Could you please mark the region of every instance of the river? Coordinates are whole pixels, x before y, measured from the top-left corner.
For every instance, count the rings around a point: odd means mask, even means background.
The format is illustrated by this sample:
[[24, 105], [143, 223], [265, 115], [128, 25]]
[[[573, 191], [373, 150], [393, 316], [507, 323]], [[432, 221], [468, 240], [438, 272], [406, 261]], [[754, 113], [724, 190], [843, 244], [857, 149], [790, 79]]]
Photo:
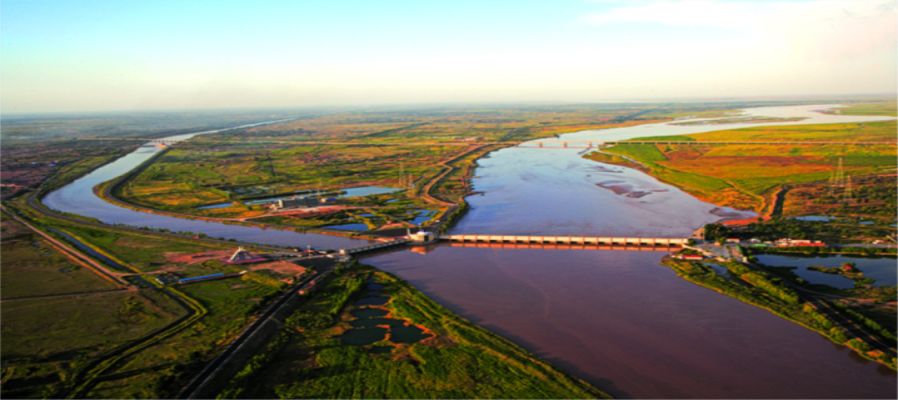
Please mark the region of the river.
[[[308, 246], [327, 249], [359, 247], [370, 242], [329, 235], [299, 233], [294, 231], [254, 227], [180, 218], [138, 211], [109, 203], [95, 194], [93, 188], [97, 185], [120, 176], [137, 167], [162, 150], [152, 144], [147, 144], [106, 165], [99, 168], [63, 187], [46, 195], [42, 202], [48, 207], [55, 210], [94, 218], [106, 224], [120, 224], [143, 228], [164, 229], [176, 232], [202, 233], [214, 238], [231, 239], [247, 242], [304, 248]], [[186, 140], [195, 136], [280, 122], [279, 120], [238, 126], [231, 128], [205, 131], [166, 137], [164, 141], [175, 142]]]
[[[813, 332], [770, 313], [684, 281], [659, 263], [663, 252], [530, 250], [436, 246], [426, 253], [406, 251], [368, 257], [365, 262], [402, 277], [455, 312], [509, 338], [551, 362], [617, 396], [649, 398], [895, 398], [895, 373], [859, 357]], [[477, 194], [469, 197], [470, 210], [454, 229], [454, 233], [537, 234], [580, 234], [646, 236], [687, 236], [697, 227], [726, 215], [738, 216], [738, 210], [721, 210], [639, 171], [582, 159], [582, 149], [555, 148], [560, 141], [581, 140], [597, 142], [647, 136], [676, 135], [753, 126], [883, 120], [879, 118], [826, 115], [814, 112], [829, 105], [751, 108], [747, 115], [807, 118], [790, 123], [681, 125], [658, 124], [576, 133], [499, 150], [480, 160], [472, 184]], [[548, 148], [532, 148], [540, 141]]]
[[[761, 310], [684, 281], [658, 263], [663, 253], [628, 251], [583, 251], [494, 249], [436, 246], [425, 254], [406, 250], [367, 257], [365, 262], [399, 275], [433, 298], [462, 315], [517, 342], [542, 357], [616, 395], [633, 397], [848, 398], [895, 397], [895, 375], [806, 329]], [[697, 227], [725, 216], [745, 215], [737, 210], [721, 210], [636, 170], [583, 160], [579, 150], [514, 147], [496, 151], [480, 161], [472, 185], [479, 194], [467, 198], [472, 207], [453, 232], [526, 234], [530, 233], [671, 236], [686, 236]], [[290, 246], [345, 247], [359, 242], [341, 238], [189, 220], [144, 213], [108, 204], [93, 194], [91, 187], [129, 171], [157, 152], [152, 146], [142, 148], [48, 195], [43, 201], [51, 208], [97, 218], [104, 222], [205, 233], [211, 236]], [[830, 105], [747, 108], [746, 115], [807, 118], [801, 121], [763, 124], [647, 125], [576, 133], [530, 143], [575, 140], [603, 141], [648, 136], [684, 134], [752, 126], [883, 120], [888, 118], [827, 115], [814, 112]]]

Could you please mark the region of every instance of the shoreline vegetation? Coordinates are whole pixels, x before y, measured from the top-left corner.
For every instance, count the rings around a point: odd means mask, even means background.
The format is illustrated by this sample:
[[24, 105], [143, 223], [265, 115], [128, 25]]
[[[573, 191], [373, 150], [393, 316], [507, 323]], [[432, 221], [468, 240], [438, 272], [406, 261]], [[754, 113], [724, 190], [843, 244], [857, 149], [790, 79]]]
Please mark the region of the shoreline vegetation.
[[[309, 397], [345, 398], [610, 398], [607, 394], [580, 379], [571, 377], [546, 363], [510, 341], [479, 327], [456, 315], [397, 277], [364, 265], [355, 265], [338, 269], [321, 284], [316, 295], [305, 302], [287, 319], [281, 331], [264, 352], [257, 354], [218, 396], [225, 398], [254, 397], [304, 398]], [[383, 324], [399, 320], [399, 327], [414, 327], [423, 333], [418, 340], [400, 337], [398, 333], [379, 334], [382, 325], [368, 327], [354, 316], [377, 311], [384, 314]], [[371, 287], [378, 288], [373, 294], [365, 290]]]
[[[898, 370], [898, 365], [893, 350], [891, 353], [873, 348], [870, 343], [840, 327], [831, 314], [821, 311], [824, 300], [812, 300], [802, 296], [800, 292], [783, 284], [782, 279], [751, 266], [735, 262], [723, 262], [717, 263], [727, 269], [727, 277], [702, 263], [665, 257], [661, 264], [670, 268], [679, 276], [687, 281], [768, 311], [778, 316], [796, 323], [825, 337], [835, 343], [849, 348], [860, 356], [888, 367], [893, 370]], [[876, 322], [865, 318], [876, 332], [889, 332]], [[895, 336], [885, 337], [891, 341], [890, 348], [894, 348]]]

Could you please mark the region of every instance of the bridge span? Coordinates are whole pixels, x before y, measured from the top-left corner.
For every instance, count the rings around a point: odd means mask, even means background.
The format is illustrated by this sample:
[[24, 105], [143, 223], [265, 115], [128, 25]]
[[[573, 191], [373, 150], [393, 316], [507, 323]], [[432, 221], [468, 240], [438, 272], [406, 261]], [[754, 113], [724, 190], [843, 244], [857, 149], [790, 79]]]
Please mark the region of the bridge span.
[[662, 247], [681, 247], [688, 244], [689, 238], [627, 237], [585, 236], [532, 236], [510, 235], [464, 234], [440, 235], [440, 240], [458, 243], [482, 243], [540, 245], [569, 245], [592, 246], [639, 246]]
[[670, 252], [681, 247], [675, 246], [671, 247], [665, 246], [625, 245], [604, 245], [600, 246], [596, 245], [560, 244], [526, 244], [492, 243], [453, 242], [448, 242], [446, 245], [453, 248], [473, 248], [506, 249], [514, 250], [523, 249], [552, 250], [567, 250], [620, 251]]

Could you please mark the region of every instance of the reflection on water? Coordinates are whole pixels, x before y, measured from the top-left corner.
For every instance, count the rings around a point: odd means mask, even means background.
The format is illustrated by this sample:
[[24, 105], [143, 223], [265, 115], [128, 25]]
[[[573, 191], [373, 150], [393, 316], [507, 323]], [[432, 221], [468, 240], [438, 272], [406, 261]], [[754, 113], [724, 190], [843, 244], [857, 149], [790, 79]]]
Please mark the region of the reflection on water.
[[[385, 305], [390, 299], [383, 291], [384, 287], [377, 283], [369, 282], [361, 299], [354, 302], [352, 306], [357, 307], [349, 313], [355, 318], [349, 322], [352, 328], [340, 335], [340, 340], [346, 344], [362, 346], [371, 345], [389, 338], [389, 343], [398, 344], [407, 344], [416, 343], [430, 336], [419, 327], [409, 324], [405, 320], [387, 317], [388, 313], [386, 309], [373, 307]], [[377, 353], [389, 352], [389, 346], [374, 346], [368, 350]]]
[[833, 287], [845, 289], [854, 287], [854, 282], [848, 278], [838, 275], [809, 270], [806, 268], [811, 266], [838, 267], [845, 263], [854, 263], [857, 269], [863, 272], [864, 276], [874, 279], [874, 286], [884, 286], [895, 285], [898, 278], [898, 269], [895, 258], [883, 258], [855, 257], [838, 255], [830, 256], [816, 256], [812, 257], [764, 254], [756, 256], [759, 262], [763, 264], [778, 267], [797, 267], [792, 272], [811, 283], [828, 285]]

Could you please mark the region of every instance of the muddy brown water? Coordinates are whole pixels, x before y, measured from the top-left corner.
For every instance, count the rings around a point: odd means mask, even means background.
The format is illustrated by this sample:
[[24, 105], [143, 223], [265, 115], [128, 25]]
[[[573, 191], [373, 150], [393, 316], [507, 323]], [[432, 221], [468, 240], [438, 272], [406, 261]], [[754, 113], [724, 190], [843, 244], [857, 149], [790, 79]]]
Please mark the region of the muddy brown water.
[[862, 359], [813, 332], [770, 313], [682, 280], [658, 262], [664, 254], [656, 252], [465, 248], [439, 246], [424, 255], [407, 251], [381, 254], [365, 259], [366, 263], [398, 275], [455, 312], [518, 343], [551, 363], [620, 397], [661, 398], [895, 398], [895, 375], [885, 368]]

